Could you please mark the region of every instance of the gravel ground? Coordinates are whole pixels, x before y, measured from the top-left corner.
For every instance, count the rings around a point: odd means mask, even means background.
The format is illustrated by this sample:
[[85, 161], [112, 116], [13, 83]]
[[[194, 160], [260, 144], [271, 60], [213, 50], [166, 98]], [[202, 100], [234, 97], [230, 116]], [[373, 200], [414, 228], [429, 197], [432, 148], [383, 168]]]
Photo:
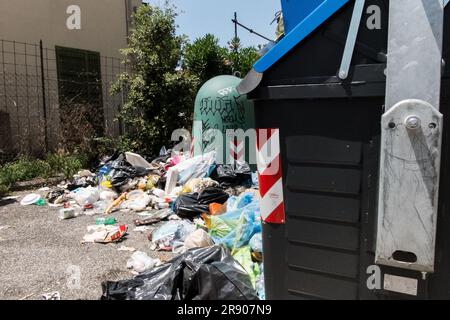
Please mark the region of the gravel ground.
[[[102, 293], [101, 282], [107, 280], [130, 279], [133, 275], [126, 267], [126, 262], [132, 253], [128, 251], [117, 251], [120, 246], [132, 247], [145, 252], [151, 257], [167, 261], [173, 256], [169, 253], [155, 252], [150, 250], [150, 243], [147, 239], [148, 231], [144, 233], [133, 231], [134, 227], [132, 221], [138, 217], [137, 213], [115, 212], [111, 215], [117, 218], [119, 224], [128, 224], [128, 234], [122, 242], [107, 244], [89, 243], [81, 244], [81, 240], [87, 232], [86, 227], [95, 223], [95, 218], [100, 216], [82, 216], [68, 220], [59, 220], [58, 215], [59, 208], [31, 206], [20, 206], [19, 202], [9, 203], [2, 201], [0, 205], [0, 299], [42, 299], [42, 294], [52, 292], [59, 291], [62, 299], [99, 299]], [[18, 201], [31, 191], [12, 194], [19, 197]], [[79, 270], [79, 287], [74, 279]], [[35, 193], [46, 194], [36, 190]]]

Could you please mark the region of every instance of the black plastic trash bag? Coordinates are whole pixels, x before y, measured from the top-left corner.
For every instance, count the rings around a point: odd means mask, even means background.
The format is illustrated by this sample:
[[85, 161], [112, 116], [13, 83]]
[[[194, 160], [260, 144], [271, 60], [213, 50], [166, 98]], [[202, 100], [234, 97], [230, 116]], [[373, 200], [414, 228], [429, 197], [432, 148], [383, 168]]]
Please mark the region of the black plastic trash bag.
[[209, 204], [213, 203], [217, 203], [221, 204], [225, 203], [229, 199], [229, 195], [219, 188], [213, 187], [208, 187], [201, 193], [194, 193], [184, 194], [178, 197], [176, 201], [174, 206], [174, 210], [177, 215], [182, 218], [192, 219], [203, 213], [209, 213]]
[[115, 282], [106, 281], [102, 283], [103, 294], [101, 300], [243, 300], [258, 300], [257, 294], [253, 288], [249, 277], [241, 265], [230, 255], [226, 249], [220, 246], [211, 246], [211, 247], [191, 249], [167, 263], [152, 270], [139, 275], [132, 279]]
[[252, 175], [250, 167], [245, 161], [241, 163], [236, 163], [236, 165], [217, 165], [211, 176], [212, 179], [220, 183], [220, 185], [226, 188], [241, 185], [250, 187], [252, 184]]
[[144, 168], [134, 167], [126, 161], [126, 158], [124, 154], [120, 154], [118, 157], [105, 163], [110, 169], [108, 173], [109, 179], [110, 177], [111, 184], [114, 188], [118, 188], [126, 184], [131, 179], [138, 177], [144, 176], [150, 171]]

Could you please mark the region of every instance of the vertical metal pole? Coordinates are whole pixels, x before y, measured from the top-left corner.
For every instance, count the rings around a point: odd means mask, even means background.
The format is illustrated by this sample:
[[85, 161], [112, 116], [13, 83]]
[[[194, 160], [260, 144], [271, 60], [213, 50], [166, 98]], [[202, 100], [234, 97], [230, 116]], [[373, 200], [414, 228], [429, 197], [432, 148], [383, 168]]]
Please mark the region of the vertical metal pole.
[[237, 12], [234, 12], [234, 19], [235, 23], [234, 21], [235, 29], [235, 40], [238, 36], [238, 32], [237, 17]]
[[3, 82], [4, 91], [5, 109], [6, 113], [8, 113], [7, 95], [6, 84], [6, 80], [5, 55], [4, 44], [4, 40], [1, 40], [2, 46], [2, 64]]
[[40, 41], [40, 52], [41, 72], [41, 86], [42, 92], [43, 106], [44, 126], [44, 140], [45, 150], [47, 153], [48, 149], [48, 140], [47, 131], [48, 131], [47, 124], [48, 126], [47, 119], [47, 111], [46, 98], [45, 81], [44, 66], [43, 47], [43, 43], [41, 39]]
[[[235, 35], [233, 43], [234, 43], [234, 48], [236, 63], [237, 65], [239, 62], [239, 57], [237, 44], [238, 34], [238, 27], [237, 12], [234, 12], [234, 19], [235, 31]], [[237, 71], [234, 65], [233, 75], [237, 73]]]
[[26, 86], [26, 90], [27, 110], [27, 116], [28, 136], [28, 149], [30, 153], [34, 151], [32, 145], [32, 131], [30, 109], [29, 85], [28, 65], [28, 61], [27, 56], [28, 56], [27, 51], [27, 43], [24, 43], [25, 68]]
[[[16, 116], [17, 126], [17, 135], [19, 139], [18, 143], [21, 139], [22, 129], [21, 131], [20, 119], [18, 91], [18, 87], [17, 76], [18, 78], [17, 69], [17, 64], [16, 47], [16, 43], [17, 42], [13, 41], [13, 53], [14, 69], [15, 97]], [[19, 150], [21, 153], [23, 150], [23, 143], [20, 143]]]

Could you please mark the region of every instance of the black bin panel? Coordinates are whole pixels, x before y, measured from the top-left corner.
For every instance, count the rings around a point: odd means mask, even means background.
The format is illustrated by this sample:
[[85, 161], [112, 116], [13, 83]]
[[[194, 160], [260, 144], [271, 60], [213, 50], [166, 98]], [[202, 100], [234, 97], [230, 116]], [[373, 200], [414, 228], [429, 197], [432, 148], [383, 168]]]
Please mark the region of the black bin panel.
[[286, 210], [289, 216], [297, 217], [312, 218], [335, 221], [340, 222], [357, 223], [359, 219], [360, 202], [359, 199], [344, 197], [340, 197], [328, 195], [311, 193], [299, 192], [288, 190], [285, 194], [285, 202]]
[[300, 271], [292, 268], [288, 270], [287, 277], [289, 285], [288, 291], [292, 298], [294, 299], [299, 296], [305, 296], [318, 299], [341, 299], [350, 300], [357, 299], [358, 287], [356, 282], [318, 274], [313, 274]]
[[361, 174], [359, 169], [343, 168], [317, 167], [305, 166], [289, 165], [286, 184], [287, 184], [287, 188], [297, 190], [305, 190], [323, 192], [329, 192], [358, 195], [360, 191]]
[[287, 158], [289, 162], [323, 163], [340, 164], [349, 164], [358, 165], [361, 161], [362, 145], [360, 142], [350, 141], [346, 141], [320, 136], [295, 136], [286, 138]]
[[356, 280], [358, 275], [359, 263], [358, 254], [333, 250], [290, 243], [287, 252], [289, 266], [295, 268], [313, 272], [325, 273], [329, 275], [345, 277]]
[[359, 247], [359, 230], [357, 227], [351, 226], [327, 223], [291, 218], [287, 220], [287, 238], [291, 241], [320, 246], [331, 248], [350, 250], [356, 251]]

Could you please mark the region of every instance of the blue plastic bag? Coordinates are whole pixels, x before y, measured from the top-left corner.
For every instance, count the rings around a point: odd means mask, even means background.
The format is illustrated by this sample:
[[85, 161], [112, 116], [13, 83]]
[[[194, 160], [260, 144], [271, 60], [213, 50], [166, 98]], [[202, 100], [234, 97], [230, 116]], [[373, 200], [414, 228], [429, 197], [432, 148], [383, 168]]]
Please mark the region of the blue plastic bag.
[[[225, 236], [221, 238], [213, 236], [212, 237], [216, 244], [221, 244], [232, 250], [237, 249], [249, 244], [250, 239], [257, 233], [263, 232], [260, 218], [259, 201], [254, 199], [252, 202], [241, 208], [231, 212], [226, 213], [217, 217], [225, 222], [233, 223], [237, 226]], [[244, 200], [249, 198], [243, 197]]]
[[249, 245], [253, 252], [263, 253], [262, 238], [262, 233], [256, 233], [251, 239], [249, 243]]
[[232, 212], [243, 208], [253, 202], [254, 198], [254, 193], [250, 192], [244, 192], [246, 193], [242, 193], [239, 197], [234, 196], [230, 197], [227, 201], [227, 212]]

